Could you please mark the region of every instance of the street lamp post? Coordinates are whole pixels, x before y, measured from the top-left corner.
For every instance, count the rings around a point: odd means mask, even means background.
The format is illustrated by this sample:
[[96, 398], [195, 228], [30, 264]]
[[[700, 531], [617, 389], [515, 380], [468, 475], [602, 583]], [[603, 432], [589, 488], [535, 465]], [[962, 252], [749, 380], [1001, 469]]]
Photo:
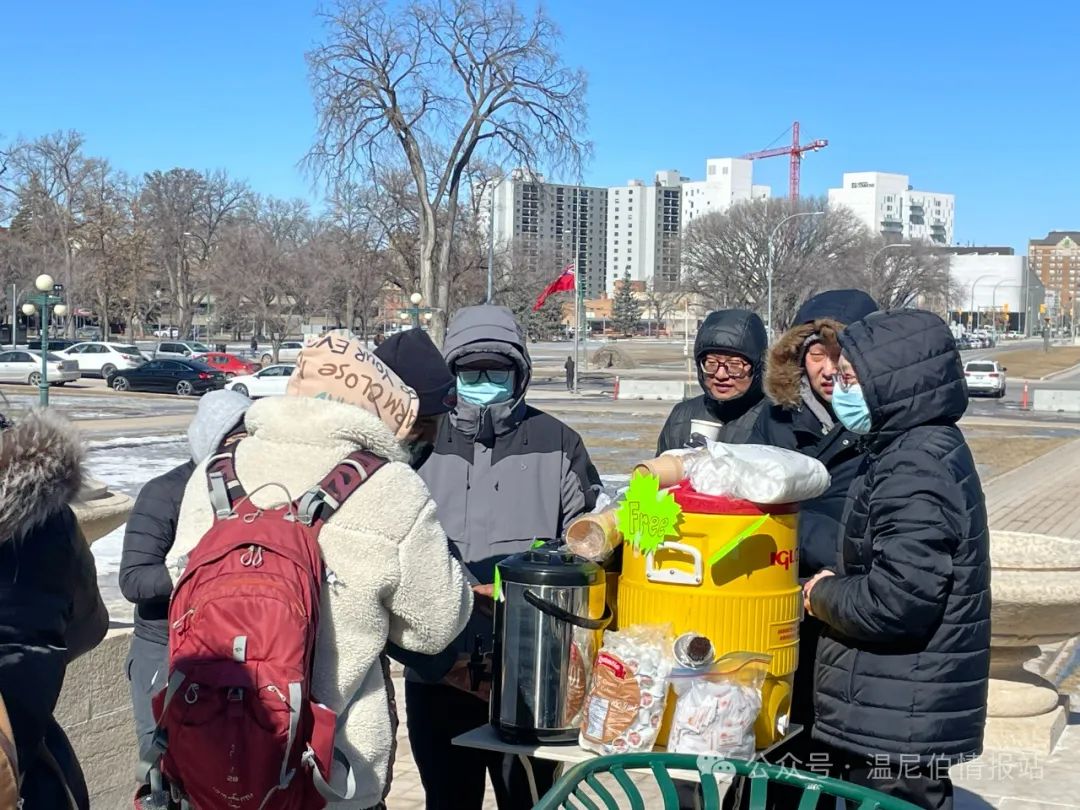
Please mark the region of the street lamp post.
[[429, 307], [420, 307], [423, 297], [419, 292], [414, 292], [409, 299], [412, 304], [412, 307], [407, 308], [400, 313], [400, 319], [404, 322], [412, 319], [414, 328], [419, 328], [421, 323], [421, 318], [429, 324], [433, 317], [434, 309]]
[[[976, 279], [971, 286], [971, 301], [970, 318], [974, 319], [975, 327], [979, 326], [977, 315], [975, 311], [975, 293], [978, 283], [986, 279], [996, 278], [996, 274], [984, 274]], [[969, 319], [969, 326], [971, 322]]]
[[991, 333], [991, 340], [996, 343], [996, 331], [997, 322], [996, 299], [996, 292], [1001, 286], [1007, 284], [1011, 287], [1021, 287], [1021, 284], [1014, 283], [1008, 284], [1008, 279], [997, 282], [992, 289], [991, 316], [992, 320]]
[[801, 217], [825, 216], [824, 210], [814, 212], [801, 212], [790, 215], [781, 220], [772, 230], [767, 241], [768, 262], [767, 269], [767, 333], [772, 337], [773, 325], [773, 294], [774, 260], [774, 238], [778, 230], [788, 221]]
[[39, 402], [42, 407], [47, 407], [49, 403], [48, 362], [48, 336], [50, 317], [50, 308], [61, 318], [67, 314], [67, 308], [59, 294], [63, 292], [63, 285], [54, 283], [54, 279], [45, 273], [35, 279], [35, 286], [39, 293], [28, 298], [28, 302], [21, 308], [27, 318], [40, 311], [39, 319], [41, 338], [40, 350], [41, 358], [41, 368], [39, 384]]

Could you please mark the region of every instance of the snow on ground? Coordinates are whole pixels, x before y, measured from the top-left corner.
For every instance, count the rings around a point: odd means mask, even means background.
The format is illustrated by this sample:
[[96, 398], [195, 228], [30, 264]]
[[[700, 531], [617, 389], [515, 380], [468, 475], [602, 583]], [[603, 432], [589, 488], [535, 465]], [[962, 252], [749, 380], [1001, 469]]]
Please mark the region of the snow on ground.
[[[186, 437], [182, 435], [164, 436], [87, 442], [86, 469], [89, 475], [134, 498], [148, 481], [185, 462], [189, 457]], [[117, 576], [122, 548], [125, 526], [121, 526], [93, 544], [92, 548], [97, 564], [99, 587], [112, 617], [117, 620], [130, 621], [132, 608], [123, 598], [119, 591]]]

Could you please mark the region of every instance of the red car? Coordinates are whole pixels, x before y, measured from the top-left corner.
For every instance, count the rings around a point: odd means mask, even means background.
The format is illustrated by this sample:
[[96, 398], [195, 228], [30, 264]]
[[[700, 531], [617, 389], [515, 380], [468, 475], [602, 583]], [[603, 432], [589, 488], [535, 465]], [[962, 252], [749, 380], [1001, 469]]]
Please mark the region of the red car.
[[236, 376], [254, 374], [260, 367], [232, 354], [212, 352], [199, 356], [197, 359], [224, 373], [227, 379], [231, 379]]

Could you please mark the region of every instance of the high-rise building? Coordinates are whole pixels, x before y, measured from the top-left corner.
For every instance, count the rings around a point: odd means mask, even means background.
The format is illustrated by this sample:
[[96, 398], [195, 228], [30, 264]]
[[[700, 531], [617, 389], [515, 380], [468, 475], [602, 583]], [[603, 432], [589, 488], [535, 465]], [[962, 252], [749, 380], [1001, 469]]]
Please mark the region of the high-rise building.
[[753, 199], [767, 199], [772, 192], [768, 186], [752, 184], [753, 161], [737, 158], [713, 158], [706, 161], [706, 179], [702, 181], [688, 181], [683, 183], [683, 199], [682, 226], [684, 230], [693, 219], [708, 213], [721, 212], [737, 202]]
[[1042, 281], [1046, 291], [1048, 307], [1052, 304], [1067, 315], [1071, 315], [1076, 307], [1080, 307], [1080, 301], [1075, 300], [1080, 289], [1080, 231], [1050, 231], [1045, 239], [1029, 239], [1028, 262], [1031, 272]]
[[599, 296], [606, 290], [607, 232], [607, 190], [603, 188], [547, 183], [542, 176], [517, 169], [494, 186], [494, 240], [500, 250], [510, 250], [515, 264], [531, 272], [548, 273], [553, 280], [568, 263], [575, 263], [581, 288], [586, 298]]
[[844, 173], [841, 188], [828, 189], [829, 205], [842, 205], [848, 208], [874, 232], [900, 240], [918, 239], [947, 246], [953, 243], [955, 197], [951, 194], [914, 190], [907, 175], [873, 172]]
[[654, 183], [649, 186], [639, 180], [632, 180], [627, 185], [608, 189], [607, 263], [609, 275], [607, 289], [613, 291], [617, 282], [622, 281], [628, 272], [632, 281], [653, 284], [659, 289], [670, 289], [678, 284], [680, 259], [680, 216], [683, 178], [674, 170], [657, 172]]

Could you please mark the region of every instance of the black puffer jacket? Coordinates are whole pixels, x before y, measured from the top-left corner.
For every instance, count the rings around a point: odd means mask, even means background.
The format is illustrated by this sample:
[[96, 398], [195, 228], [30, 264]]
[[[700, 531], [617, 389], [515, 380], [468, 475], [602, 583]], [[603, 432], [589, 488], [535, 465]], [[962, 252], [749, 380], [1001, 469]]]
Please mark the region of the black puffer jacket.
[[[691, 434], [691, 421], [697, 419], [706, 420], [722, 424], [719, 440], [740, 445], [749, 441], [763, 397], [762, 383], [768, 338], [764, 325], [755, 313], [745, 310], [732, 309], [713, 312], [707, 317], [698, 331], [694, 348], [694, 357], [703, 394], [678, 404], [669, 415], [658, 440], [657, 454], [686, 446]], [[708, 392], [700, 361], [707, 353], [726, 351], [743, 356], [753, 367], [753, 379], [750, 389], [740, 397], [722, 402], [714, 399]]]
[[136, 636], [160, 644], [168, 644], [168, 606], [172, 591], [172, 583], [165, 561], [174, 541], [181, 504], [187, 484], [195, 468], [195, 461], [189, 461], [147, 482], [140, 492], [127, 522], [119, 572], [119, 585], [124, 598], [135, 604], [134, 632]]
[[986, 709], [990, 631], [990, 576], [988, 527], [982, 488], [970, 451], [957, 424], [968, 402], [960, 358], [947, 326], [932, 313], [909, 310], [876, 314], [849, 326], [840, 336], [841, 347], [854, 366], [872, 416], [872, 430], [865, 439], [868, 456], [851, 488], [844, 519], [845, 532], [838, 576], [821, 579], [812, 590], [811, 611], [827, 626], [818, 651], [815, 737], [838, 748], [861, 755], [917, 755], [926, 763], [936, 756], [952, 759], [981, 752]]
[[56, 760], [80, 808], [89, 806], [82, 774], [68, 741], [52, 716], [69, 662], [98, 645], [108, 629], [108, 614], [98, 591], [95, 564], [69, 505], [81, 486], [81, 450], [73, 429], [60, 417], [50, 412], [32, 412], [0, 434], [0, 690], [9, 712], [21, 768], [26, 772], [21, 793], [26, 810], [67, 807], [59, 780], [47, 763], [42, 747]]

